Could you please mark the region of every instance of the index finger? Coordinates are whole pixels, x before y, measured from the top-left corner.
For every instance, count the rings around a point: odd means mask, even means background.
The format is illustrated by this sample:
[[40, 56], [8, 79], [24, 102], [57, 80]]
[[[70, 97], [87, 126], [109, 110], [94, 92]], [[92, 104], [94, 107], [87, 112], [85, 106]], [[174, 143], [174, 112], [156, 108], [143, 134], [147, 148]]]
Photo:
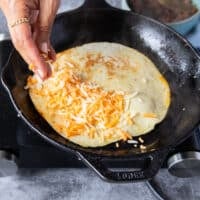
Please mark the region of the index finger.
[[18, 51], [22, 56], [26, 62], [30, 65], [34, 65], [36, 67], [35, 68], [34, 72], [38, 74], [43, 80], [49, 76], [50, 74], [50, 69], [48, 65], [45, 61], [43, 57], [41, 56], [40, 52], [33, 39], [31, 28], [30, 24], [26, 23], [22, 23], [24, 24], [19, 24], [11, 28], [10, 27], [10, 31], [12, 39], [14, 45]]

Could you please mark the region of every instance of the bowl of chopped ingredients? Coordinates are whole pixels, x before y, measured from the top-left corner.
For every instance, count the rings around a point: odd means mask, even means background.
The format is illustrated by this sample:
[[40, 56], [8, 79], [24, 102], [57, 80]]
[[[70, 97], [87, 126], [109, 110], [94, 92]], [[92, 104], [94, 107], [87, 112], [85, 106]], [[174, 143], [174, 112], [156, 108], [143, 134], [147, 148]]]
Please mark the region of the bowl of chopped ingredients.
[[200, 0], [181, 0], [183, 1], [177, 0], [122, 0], [122, 6], [124, 9], [128, 9], [140, 14], [150, 17], [168, 25], [175, 29], [178, 33], [184, 34], [188, 33], [192, 28], [196, 26], [199, 21], [200, 13]]

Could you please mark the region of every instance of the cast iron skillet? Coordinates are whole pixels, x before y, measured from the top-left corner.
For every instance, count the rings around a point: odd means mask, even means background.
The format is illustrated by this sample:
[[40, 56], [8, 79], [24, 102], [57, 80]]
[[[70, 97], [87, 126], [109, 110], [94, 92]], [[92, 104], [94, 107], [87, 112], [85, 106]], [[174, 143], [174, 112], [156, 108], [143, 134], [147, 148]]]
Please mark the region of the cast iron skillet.
[[[109, 7], [103, 0], [88, 0], [85, 5], [76, 10], [58, 15], [53, 28], [51, 41], [57, 52], [75, 46], [90, 42], [107, 41], [120, 43], [135, 48], [150, 58], [157, 66], [169, 83], [171, 89], [172, 101], [169, 111], [164, 121], [158, 125], [152, 132], [143, 137], [147, 148], [146, 152], [142, 152], [139, 148], [132, 148], [134, 146], [121, 143], [120, 148], [115, 148], [115, 144], [100, 148], [84, 148], [70, 142], [57, 134], [36, 111], [28, 95], [28, 91], [24, 89], [29, 72], [27, 66], [17, 52], [14, 51], [3, 71], [2, 76], [3, 83], [8, 92], [14, 106], [21, 117], [33, 130], [47, 141], [64, 150], [71, 150], [89, 166], [99, 174], [104, 180], [119, 181], [129, 181], [146, 180], [151, 178], [156, 174], [169, 151], [188, 137], [193, 129], [197, 126], [200, 120], [200, 59], [197, 54], [188, 42], [174, 31], [162, 24], [143, 16], [129, 12], [109, 8]], [[147, 161], [145, 166], [141, 170], [119, 171], [109, 170], [103, 163], [104, 159], [122, 160], [127, 159], [131, 162]], [[104, 6], [104, 8], [92, 9], [85, 9], [86, 5], [92, 7], [95, 2], [99, 7]]]

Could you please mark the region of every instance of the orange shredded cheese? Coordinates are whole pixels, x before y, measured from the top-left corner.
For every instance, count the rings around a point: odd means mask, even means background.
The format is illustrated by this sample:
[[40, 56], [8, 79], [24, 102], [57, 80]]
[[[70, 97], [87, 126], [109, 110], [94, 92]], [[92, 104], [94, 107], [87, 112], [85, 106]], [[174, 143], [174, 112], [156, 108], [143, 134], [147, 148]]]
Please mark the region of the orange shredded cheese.
[[127, 121], [128, 125], [133, 125], [134, 124], [134, 120], [133, 119], [130, 115], [130, 112], [127, 117]]
[[35, 65], [34, 64], [30, 64], [29, 67], [29, 68], [31, 71], [35, 71]]
[[122, 131], [123, 137], [124, 142], [125, 141], [129, 139], [132, 139], [132, 137], [128, 132]]
[[[99, 134], [96, 129], [101, 129], [101, 131], [106, 131], [106, 136], [104, 136], [104, 139], [111, 138], [114, 133], [113, 128], [117, 128], [117, 126], [120, 121], [121, 114], [124, 112], [124, 97], [122, 92], [106, 91], [102, 88], [82, 79], [73, 71], [71, 67], [66, 67], [55, 74], [57, 75], [50, 78], [54, 79], [52, 85], [48, 85], [45, 87], [34, 88], [34, 92], [43, 96], [47, 99], [47, 107], [50, 112], [60, 114], [66, 121], [66, 126], [61, 128], [62, 127], [57, 127], [58, 130], [63, 132], [67, 137], [71, 137], [84, 134], [88, 134], [88, 138], [94, 138], [96, 134]], [[117, 134], [121, 134], [121, 139], [126, 140], [132, 138], [130, 134], [118, 128]], [[32, 84], [36, 84], [37, 80], [33, 77], [28, 79], [28, 86], [31, 90]]]
[[154, 113], [143, 113], [143, 116], [146, 118], [157, 118], [157, 115]]

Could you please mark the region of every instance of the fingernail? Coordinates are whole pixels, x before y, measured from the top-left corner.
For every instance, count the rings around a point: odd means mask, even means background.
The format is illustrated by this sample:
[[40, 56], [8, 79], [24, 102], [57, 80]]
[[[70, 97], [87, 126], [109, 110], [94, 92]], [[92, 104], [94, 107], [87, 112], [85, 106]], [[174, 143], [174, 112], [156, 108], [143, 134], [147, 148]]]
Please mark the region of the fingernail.
[[39, 68], [37, 71], [37, 73], [42, 80], [46, 77], [45, 76], [43, 72], [43, 70], [42, 72]]
[[44, 53], [48, 53], [48, 46], [47, 42], [42, 42], [40, 45], [40, 50]]

